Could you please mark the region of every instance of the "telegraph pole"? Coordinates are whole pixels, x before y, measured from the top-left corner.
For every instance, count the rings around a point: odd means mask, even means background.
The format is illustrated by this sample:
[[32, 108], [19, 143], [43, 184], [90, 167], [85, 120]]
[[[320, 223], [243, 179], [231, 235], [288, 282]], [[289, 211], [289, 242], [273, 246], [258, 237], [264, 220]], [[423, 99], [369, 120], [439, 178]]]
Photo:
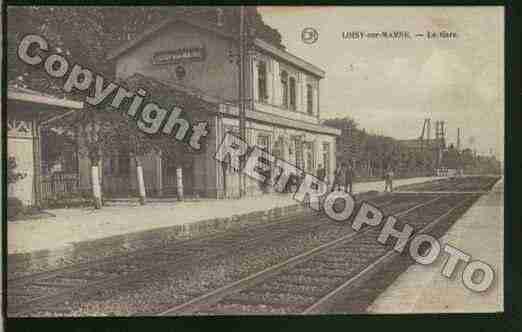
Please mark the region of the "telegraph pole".
[[457, 133], [457, 151], [460, 151], [460, 128], [459, 126]]
[[[240, 35], [239, 42], [239, 89], [238, 93], [239, 97], [239, 133], [242, 141], [246, 141], [246, 76], [246, 62], [247, 58], [246, 53], [247, 52], [246, 45], [246, 36], [245, 7], [240, 5], [240, 27], [239, 31]], [[245, 196], [246, 180], [241, 171], [239, 173], [239, 196], [241, 197]], [[244, 158], [241, 156], [240, 163], [240, 169], [242, 170], [244, 166]]]

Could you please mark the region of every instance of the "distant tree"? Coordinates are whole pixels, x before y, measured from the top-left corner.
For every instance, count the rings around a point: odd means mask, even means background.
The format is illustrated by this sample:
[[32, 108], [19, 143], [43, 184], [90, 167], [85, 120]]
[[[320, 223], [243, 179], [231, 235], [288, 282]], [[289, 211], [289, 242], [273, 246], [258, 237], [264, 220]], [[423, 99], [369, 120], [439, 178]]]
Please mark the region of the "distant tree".
[[457, 150], [455, 149], [453, 145], [452, 146], [451, 144], [447, 150], [443, 152], [442, 161], [442, 165], [449, 168], [454, 169], [456, 169], [460, 167], [459, 158], [459, 154]]
[[363, 129], [359, 129], [357, 123], [349, 117], [339, 118], [327, 119], [323, 121], [324, 125], [330, 126], [341, 130], [341, 134], [337, 141], [338, 154], [340, 157], [340, 162], [345, 162], [355, 158], [358, 162], [361, 171], [365, 170], [369, 167], [368, 172], [376, 176], [383, 172], [387, 167], [391, 167], [395, 168], [397, 172], [407, 176], [417, 174], [424, 174], [432, 172], [435, 166], [435, 157], [433, 153], [430, 149], [425, 149], [421, 151], [408, 146], [393, 138], [381, 135], [369, 134]]
[[340, 163], [341, 162], [349, 163], [352, 159], [359, 159], [359, 157], [355, 154], [359, 152], [359, 148], [355, 146], [359, 141], [354, 138], [358, 136], [357, 129], [357, 124], [352, 118], [348, 117], [340, 118], [327, 119], [323, 121], [323, 124], [341, 130], [341, 135], [337, 139], [337, 145], [338, 153], [341, 157]]
[[[47, 165], [50, 167], [60, 161], [67, 156], [67, 154], [76, 152], [76, 143], [74, 135], [71, 131], [54, 130], [50, 128], [44, 128], [41, 135], [45, 137], [47, 143], [42, 145], [42, 159], [46, 161]], [[60, 129], [59, 127], [54, 129]]]
[[466, 172], [474, 168], [475, 160], [472, 150], [468, 148], [461, 151], [460, 156], [461, 162], [465, 172]]
[[[94, 69], [99, 73], [112, 78], [114, 70], [113, 64], [106, 60], [107, 53], [124, 42], [131, 40], [148, 28], [169, 17], [195, 17], [205, 20], [215, 20], [217, 7], [193, 6], [147, 7], [79, 6], [13, 6], [8, 8], [7, 33], [7, 50], [8, 66], [7, 77], [10, 82], [15, 80], [20, 84], [39, 91], [63, 97], [63, 92], [55, 80], [50, 79], [43, 71], [25, 64], [17, 58], [17, 48], [20, 41], [26, 34], [40, 34], [48, 40], [53, 49], [75, 62]], [[255, 28], [256, 36], [280, 48], [285, 48], [281, 43], [282, 38], [279, 32], [264, 23], [261, 16], [254, 7], [247, 7], [251, 23]], [[235, 32], [239, 26], [238, 6], [228, 6], [223, 8], [227, 18], [227, 28]]]
[[[285, 47], [282, 43], [282, 37], [278, 30], [271, 27], [264, 22], [261, 15], [255, 6], [245, 6], [246, 19], [249, 26], [254, 28], [255, 34], [256, 37], [265, 41], [281, 49], [285, 49]], [[220, 9], [223, 11], [224, 21], [224, 27], [233, 33], [239, 33], [239, 25], [240, 15], [239, 6], [225, 6], [223, 7], [207, 6], [205, 7], [194, 7], [193, 12], [189, 15], [195, 15], [215, 23], [217, 17], [216, 10]]]

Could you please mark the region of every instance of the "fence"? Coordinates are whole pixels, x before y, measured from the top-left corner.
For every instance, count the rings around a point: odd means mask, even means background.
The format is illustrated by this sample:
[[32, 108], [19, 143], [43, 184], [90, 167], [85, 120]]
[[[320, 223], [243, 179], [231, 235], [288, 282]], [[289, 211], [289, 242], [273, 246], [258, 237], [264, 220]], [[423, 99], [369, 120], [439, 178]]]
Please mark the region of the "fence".
[[78, 174], [59, 173], [55, 173], [51, 175], [42, 176], [41, 183], [41, 191], [42, 199], [45, 199], [53, 197], [57, 195], [71, 194], [79, 192], [79, 178]]
[[[172, 169], [168, 171], [165, 169], [163, 169], [162, 180], [163, 194], [169, 196], [173, 195], [177, 195], [177, 177], [175, 169]], [[185, 196], [192, 196], [195, 194], [194, 189], [193, 169], [187, 167], [183, 167], [182, 173], [183, 191]]]

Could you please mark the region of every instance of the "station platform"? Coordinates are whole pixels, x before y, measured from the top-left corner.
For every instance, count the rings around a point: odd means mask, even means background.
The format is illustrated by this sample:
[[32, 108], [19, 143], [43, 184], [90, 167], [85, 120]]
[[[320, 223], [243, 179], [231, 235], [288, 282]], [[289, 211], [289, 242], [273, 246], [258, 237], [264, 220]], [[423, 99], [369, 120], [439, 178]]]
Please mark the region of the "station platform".
[[444, 277], [441, 272], [448, 255], [442, 253], [434, 264], [426, 266], [416, 264], [412, 265], [391, 284], [373, 303], [367, 310], [370, 314], [423, 313], [458, 313], [481, 312], [503, 312], [503, 300], [504, 220], [504, 202], [503, 198], [504, 188], [503, 179], [499, 179], [490, 192], [482, 196], [448, 231], [440, 240], [441, 246], [449, 244], [472, 256], [471, 260], [480, 260], [490, 265], [495, 272], [495, 279], [491, 287], [483, 293], [476, 293], [466, 288], [462, 282], [462, 272], [464, 264], [459, 264], [451, 279]]
[[[81, 208], [59, 209], [49, 210], [56, 216], [35, 220], [16, 220], [8, 223], [8, 255], [30, 253], [39, 251], [60, 250], [73, 244], [127, 234], [144, 232], [156, 229], [194, 224], [207, 220], [212, 224], [218, 219], [298, 205], [291, 194], [269, 194], [260, 196], [240, 199], [220, 200], [203, 199], [196, 201], [174, 202], [152, 202], [142, 206], [105, 206], [98, 211], [91, 208]], [[354, 183], [353, 192], [357, 193], [384, 189], [383, 181]], [[395, 186], [405, 185], [430, 181], [436, 179], [432, 177], [417, 177], [419, 178], [398, 179], [393, 182]]]

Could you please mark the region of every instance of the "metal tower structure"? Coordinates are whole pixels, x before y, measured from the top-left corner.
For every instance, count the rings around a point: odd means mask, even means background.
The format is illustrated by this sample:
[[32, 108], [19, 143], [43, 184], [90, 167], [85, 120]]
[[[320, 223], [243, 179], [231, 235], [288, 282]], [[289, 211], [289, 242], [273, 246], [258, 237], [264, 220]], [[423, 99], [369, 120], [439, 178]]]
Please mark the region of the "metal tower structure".
[[[431, 133], [431, 122], [430, 118], [426, 118], [423, 125], [421, 134], [419, 140], [420, 138], [420, 147], [421, 151], [424, 150], [425, 145], [428, 149], [430, 145]], [[425, 135], [426, 133], [426, 137], [425, 139]]]
[[458, 152], [460, 152], [460, 135], [461, 133], [460, 128], [458, 128], [457, 133], [457, 144], [456, 142], [457, 146], [456, 147]]
[[436, 121], [435, 136], [435, 144], [433, 148], [436, 150], [436, 162], [437, 168], [441, 166], [442, 160], [442, 153], [446, 146], [445, 145], [445, 134], [444, 121]]

